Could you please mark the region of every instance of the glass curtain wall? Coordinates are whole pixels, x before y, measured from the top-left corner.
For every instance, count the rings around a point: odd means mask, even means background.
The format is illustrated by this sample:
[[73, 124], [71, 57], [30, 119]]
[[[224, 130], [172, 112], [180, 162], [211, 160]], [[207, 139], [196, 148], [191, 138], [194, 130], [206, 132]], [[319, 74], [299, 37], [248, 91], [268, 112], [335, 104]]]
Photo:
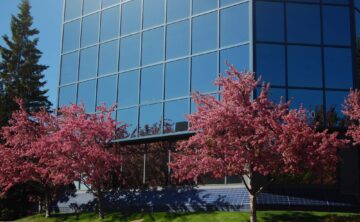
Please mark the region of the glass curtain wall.
[[248, 0], [86, 0], [65, 0], [61, 59], [62, 63], [59, 87], [59, 107], [72, 103], [83, 104], [88, 112], [95, 112], [95, 107], [104, 103], [109, 106], [117, 102], [118, 108], [116, 115], [117, 120], [129, 124], [128, 131], [125, 139], [186, 133], [188, 126], [185, 116], [195, 110], [190, 94], [196, 91], [218, 97], [218, 88], [213, 85], [213, 80], [227, 68], [226, 63], [233, 64], [240, 70], [250, 70], [250, 12], [251, 6]]
[[343, 126], [344, 122], [341, 110], [341, 105], [350, 88], [354, 88], [352, 36], [352, 22], [351, 2], [347, 0], [290, 0], [286, 1], [256, 0], [254, 5], [255, 19], [254, 37], [256, 42], [254, 46], [255, 60], [255, 72], [264, 80], [270, 82], [272, 87], [271, 92], [273, 99], [277, 101], [281, 95], [288, 100], [292, 100], [292, 107], [298, 107], [302, 104], [308, 111], [309, 121], [313, 122], [317, 121], [324, 126], [334, 127]]

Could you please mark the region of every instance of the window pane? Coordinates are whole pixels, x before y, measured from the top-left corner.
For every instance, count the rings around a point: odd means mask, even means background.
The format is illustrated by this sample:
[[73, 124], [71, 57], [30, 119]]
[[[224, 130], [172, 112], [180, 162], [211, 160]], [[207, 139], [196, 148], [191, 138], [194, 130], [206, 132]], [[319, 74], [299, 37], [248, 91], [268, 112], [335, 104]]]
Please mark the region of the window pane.
[[206, 11], [217, 8], [218, 4], [218, 0], [193, 0], [193, 14], [195, 14]]
[[320, 9], [318, 5], [302, 4], [287, 4], [287, 14], [288, 22], [287, 20], [288, 38], [288, 42], [305, 43], [309, 43], [320, 44]]
[[299, 86], [318, 87], [322, 87], [322, 77], [321, 56], [321, 52], [320, 48], [316, 47], [294, 46], [288, 46], [288, 80], [290, 86]]
[[323, 0], [323, 3], [327, 3], [340, 4], [349, 4], [349, 0]]
[[182, 100], [178, 100], [165, 103], [164, 125], [164, 133], [171, 133], [185, 131], [187, 130], [188, 123], [185, 116], [186, 115], [188, 114], [189, 106], [189, 101], [188, 99], [184, 99]]
[[220, 6], [224, 6], [236, 3], [242, 1], [240, 0], [220, 0]]
[[116, 91], [117, 79], [117, 75], [113, 75], [113, 76], [106, 77], [98, 79], [98, 83], [97, 102], [97, 106], [104, 104], [108, 107], [110, 107], [114, 105], [116, 101]]
[[167, 59], [169, 59], [188, 55], [189, 53], [189, 32], [190, 28], [188, 20], [172, 24], [167, 26], [166, 55]]
[[359, 9], [360, 7], [360, 0], [355, 0], [354, 2], [354, 6]]
[[82, 0], [66, 0], [65, 18], [65, 20], [68, 20], [76, 18], [81, 16], [81, 4]]
[[244, 3], [220, 11], [220, 22], [221, 20], [220, 29], [220, 33], [221, 47], [229, 45], [235, 44], [249, 40], [249, 10], [248, 3]]
[[162, 105], [161, 103], [159, 104], [149, 105], [140, 107], [140, 121], [139, 125], [140, 131], [140, 136], [143, 136], [160, 134], [161, 130], [162, 114]]
[[143, 28], [146, 28], [164, 23], [164, 14], [165, 0], [144, 0], [144, 19]]
[[120, 21], [120, 8], [119, 6], [115, 6], [102, 12], [101, 21], [101, 33], [100, 40], [103, 41], [117, 37], [119, 35]]
[[178, 97], [187, 96], [189, 95], [189, 60], [187, 59], [183, 59], [185, 60], [181, 60], [169, 63], [166, 64], [165, 91], [165, 95], [166, 99], [174, 98]]
[[220, 64], [221, 70], [220, 68], [221, 73], [225, 73], [224, 71], [228, 69], [227, 63], [230, 65], [234, 65], [235, 68], [240, 71], [248, 71], [249, 69], [249, 45], [247, 44], [236, 47], [223, 50], [220, 53]]
[[83, 47], [85, 46], [94, 44], [98, 42], [99, 22], [99, 13], [98, 13], [88, 16], [84, 17], [83, 20], [82, 27], [81, 46]]
[[145, 65], [153, 63], [160, 61], [162, 61], [164, 57], [164, 28], [157, 28], [152, 30], [144, 32], [143, 35], [142, 56], [142, 64]]
[[285, 33], [284, 28], [284, 3], [266, 2], [256, 2], [256, 36], [257, 40], [262, 41], [273, 41], [280, 42], [284, 41], [284, 37]]
[[106, 7], [119, 3], [120, 3], [120, 0], [102, 0], [102, 6], [103, 8]]
[[343, 7], [323, 6], [323, 20], [324, 40], [324, 44], [341, 45], [350, 45], [350, 39], [351, 41], [350, 32], [350, 24], [349, 7]]
[[353, 80], [352, 61], [352, 54], [350, 49], [338, 48], [325, 48], [324, 51], [325, 74], [326, 86], [328, 88], [338, 88], [349, 89], [353, 87], [353, 83], [352, 78]]
[[290, 2], [307, 2], [314, 3], [318, 3], [321, 1], [319, 0], [287, 0]]
[[190, 0], [180, 0], [182, 1], [176, 0], [167, 0], [167, 20], [168, 22], [186, 17], [188, 17], [190, 13]]
[[[275, 103], [279, 103], [281, 98], [282, 98], [282, 102], [286, 102], [286, 90], [282, 88], [271, 88], [269, 92], [269, 99]], [[260, 92], [262, 91], [258, 91], [258, 95]]]
[[119, 74], [118, 93], [118, 103], [119, 107], [124, 107], [128, 106], [137, 105], [138, 103], [138, 95], [139, 75], [139, 71], [138, 70]]
[[216, 13], [212, 13], [197, 17], [196, 16], [193, 20], [192, 29], [192, 47], [193, 53], [195, 53], [212, 49], [217, 48], [217, 38], [218, 34], [217, 29], [218, 24], [217, 21], [217, 13], [215, 12]]
[[75, 20], [77, 21], [74, 21], [64, 24], [63, 43], [63, 47], [62, 49], [63, 53], [74, 50], [78, 48], [79, 48], [80, 40], [80, 20]]
[[76, 102], [76, 98], [77, 88], [76, 90], [77, 85], [75, 83], [74, 85], [64, 86], [66, 87], [61, 87], [59, 91], [59, 107], [68, 106], [66, 105], [75, 104]]
[[348, 91], [326, 91], [326, 119], [328, 127], [344, 126], [346, 125], [345, 120], [345, 118], [341, 110], [342, 110], [342, 105], [344, 101], [348, 94]]
[[[356, 23], [355, 21], [356, 25], [355, 23], [356, 27], [356, 38], [359, 38], [360, 36], [360, 13], [357, 11], [355, 11], [355, 19]], [[357, 45], [359, 44], [358, 42]]]
[[118, 41], [117, 40], [103, 44], [100, 45], [100, 49], [99, 68], [99, 74], [102, 75], [117, 72], [118, 66]]
[[90, 113], [95, 111], [95, 102], [96, 84], [96, 80], [90, 80], [92, 81], [88, 81], [80, 83], [79, 82], [78, 97], [77, 103], [81, 105], [82, 104], [84, 105], [86, 112]]
[[291, 108], [299, 108], [301, 104], [307, 111], [307, 115], [309, 123], [313, 123], [318, 122], [323, 125], [323, 91], [317, 90], [289, 90], [289, 99], [292, 100], [291, 104]]
[[140, 63], [140, 36], [141, 35], [137, 34], [136, 35], [132, 35], [121, 39], [120, 42], [121, 46], [120, 47], [120, 71], [129, 69], [137, 67], [139, 67]]
[[140, 30], [141, 18], [141, 1], [139, 0], [135, 0], [124, 3], [122, 6], [122, 17], [121, 30], [121, 34], [124, 35], [130, 33], [135, 32]]
[[141, 103], [150, 102], [152, 102], [162, 100], [163, 82], [163, 65], [156, 65], [158, 66], [153, 66], [146, 68], [143, 69], [141, 75]]
[[138, 107], [133, 108], [120, 110], [118, 110], [117, 115], [117, 121], [124, 123], [128, 125], [126, 129], [127, 133], [127, 136], [125, 137], [137, 137], [138, 119]]
[[213, 84], [216, 79], [218, 75], [217, 58], [217, 53], [210, 53], [204, 55], [193, 57], [192, 62], [192, 91], [198, 91], [202, 93], [205, 92], [209, 92], [216, 91], [217, 87]]
[[278, 85], [285, 86], [285, 46], [280, 45], [260, 44], [256, 44], [256, 73], [258, 77], [261, 76], [261, 80], [272, 83], [270, 85]]
[[62, 56], [61, 75], [61, 84], [65, 84], [77, 81], [78, 77], [78, 59], [79, 53], [77, 52], [79, 51], [68, 54], [66, 54]]
[[83, 14], [87, 14], [100, 9], [100, 0], [84, 0], [83, 7]]
[[95, 77], [97, 73], [97, 64], [98, 50], [98, 46], [92, 46], [94, 47], [87, 48], [83, 50], [81, 50], [80, 59], [80, 70], [79, 79], [81, 80], [89, 78]]

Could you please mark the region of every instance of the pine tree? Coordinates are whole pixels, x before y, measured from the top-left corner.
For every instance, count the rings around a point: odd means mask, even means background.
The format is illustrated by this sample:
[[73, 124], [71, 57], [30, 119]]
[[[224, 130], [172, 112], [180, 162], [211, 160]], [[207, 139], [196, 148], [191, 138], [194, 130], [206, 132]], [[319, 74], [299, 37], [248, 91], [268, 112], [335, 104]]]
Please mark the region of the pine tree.
[[0, 126], [5, 126], [13, 111], [19, 109], [14, 99], [19, 98], [23, 99], [24, 104], [28, 111], [38, 111], [41, 107], [49, 110], [52, 104], [48, 100], [46, 94], [48, 90], [43, 88], [46, 83], [43, 72], [49, 67], [38, 63], [42, 53], [37, 47], [39, 39], [36, 37], [39, 33], [38, 29], [32, 28], [33, 19], [30, 13], [31, 6], [28, 0], [23, 0], [18, 7], [20, 12], [15, 17], [13, 14], [11, 21], [11, 29], [12, 35], [11, 39], [6, 35], [2, 36], [3, 39], [7, 47], [0, 46], [0, 101]]

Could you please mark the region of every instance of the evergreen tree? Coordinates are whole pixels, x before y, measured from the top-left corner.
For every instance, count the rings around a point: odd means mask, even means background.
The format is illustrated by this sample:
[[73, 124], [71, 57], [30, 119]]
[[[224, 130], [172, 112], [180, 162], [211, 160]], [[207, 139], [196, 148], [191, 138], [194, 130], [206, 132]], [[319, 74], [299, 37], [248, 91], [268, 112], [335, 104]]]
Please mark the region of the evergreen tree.
[[38, 63], [42, 53], [37, 47], [39, 39], [36, 37], [39, 33], [38, 29], [32, 28], [33, 19], [30, 13], [31, 6], [28, 0], [23, 0], [18, 7], [20, 12], [15, 17], [13, 14], [11, 21], [11, 29], [12, 35], [11, 39], [6, 35], [2, 36], [3, 39], [7, 47], [0, 46], [0, 126], [6, 125], [7, 122], [10, 117], [12, 112], [19, 108], [14, 100], [16, 97], [22, 99], [28, 111], [37, 111], [42, 107], [48, 110], [50, 109], [51, 105], [46, 94], [48, 90], [43, 88], [46, 83], [43, 72], [49, 67]]

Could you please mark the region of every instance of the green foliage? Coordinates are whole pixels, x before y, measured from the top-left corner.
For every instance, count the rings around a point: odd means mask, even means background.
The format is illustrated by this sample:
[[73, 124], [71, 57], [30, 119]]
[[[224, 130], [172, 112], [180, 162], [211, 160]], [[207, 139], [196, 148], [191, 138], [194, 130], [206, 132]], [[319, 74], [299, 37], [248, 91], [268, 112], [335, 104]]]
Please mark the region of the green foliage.
[[[125, 214], [115, 213], [107, 214], [102, 222], [113, 221], [133, 221], [150, 222], [154, 221], [163, 222], [180, 222], [184, 221], [191, 222], [220, 222], [225, 221], [229, 222], [236, 221], [248, 221], [249, 216], [247, 212], [206, 212], [184, 213], [171, 213], [160, 212], [156, 213], [143, 213]], [[278, 222], [291, 222], [295, 221], [308, 222], [356, 222], [360, 221], [360, 214], [346, 213], [311, 212], [293, 211], [260, 211], [258, 221], [263, 222], [275, 221]], [[96, 213], [83, 213], [78, 215], [74, 214], [61, 214], [55, 215], [51, 218], [47, 219], [42, 216], [44, 215], [36, 215], [18, 220], [18, 222], [58, 222], [62, 221], [71, 222], [78, 221], [76, 222], [99, 221]]]
[[48, 90], [43, 89], [46, 83], [47, 82], [43, 80], [44, 76], [43, 72], [49, 67], [39, 64], [42, 53], [37, 47], [39, 39], [36, 37], [39, 33], [38, 29], [32, 28], [33, 20], [32, 16], [30, 14], [31, 7], [28, 0], [23, 0], [18, 7], [20, 12], [15, 16], [13, 15], [11, 19], [11, 28], [12, 36], [11, 38], [6, 35], [2, 36], [2, 37], [7, 47], [0, 46], [0, 118], [0, 126], [6, 125], [7, 122], [12, 112], [18, 108], [13, 99], [17, 97], [23, 99], [25, 105], [29, 111], [36, 111], [43, 107], [49, 110], [51, 105], [46, 95]]

